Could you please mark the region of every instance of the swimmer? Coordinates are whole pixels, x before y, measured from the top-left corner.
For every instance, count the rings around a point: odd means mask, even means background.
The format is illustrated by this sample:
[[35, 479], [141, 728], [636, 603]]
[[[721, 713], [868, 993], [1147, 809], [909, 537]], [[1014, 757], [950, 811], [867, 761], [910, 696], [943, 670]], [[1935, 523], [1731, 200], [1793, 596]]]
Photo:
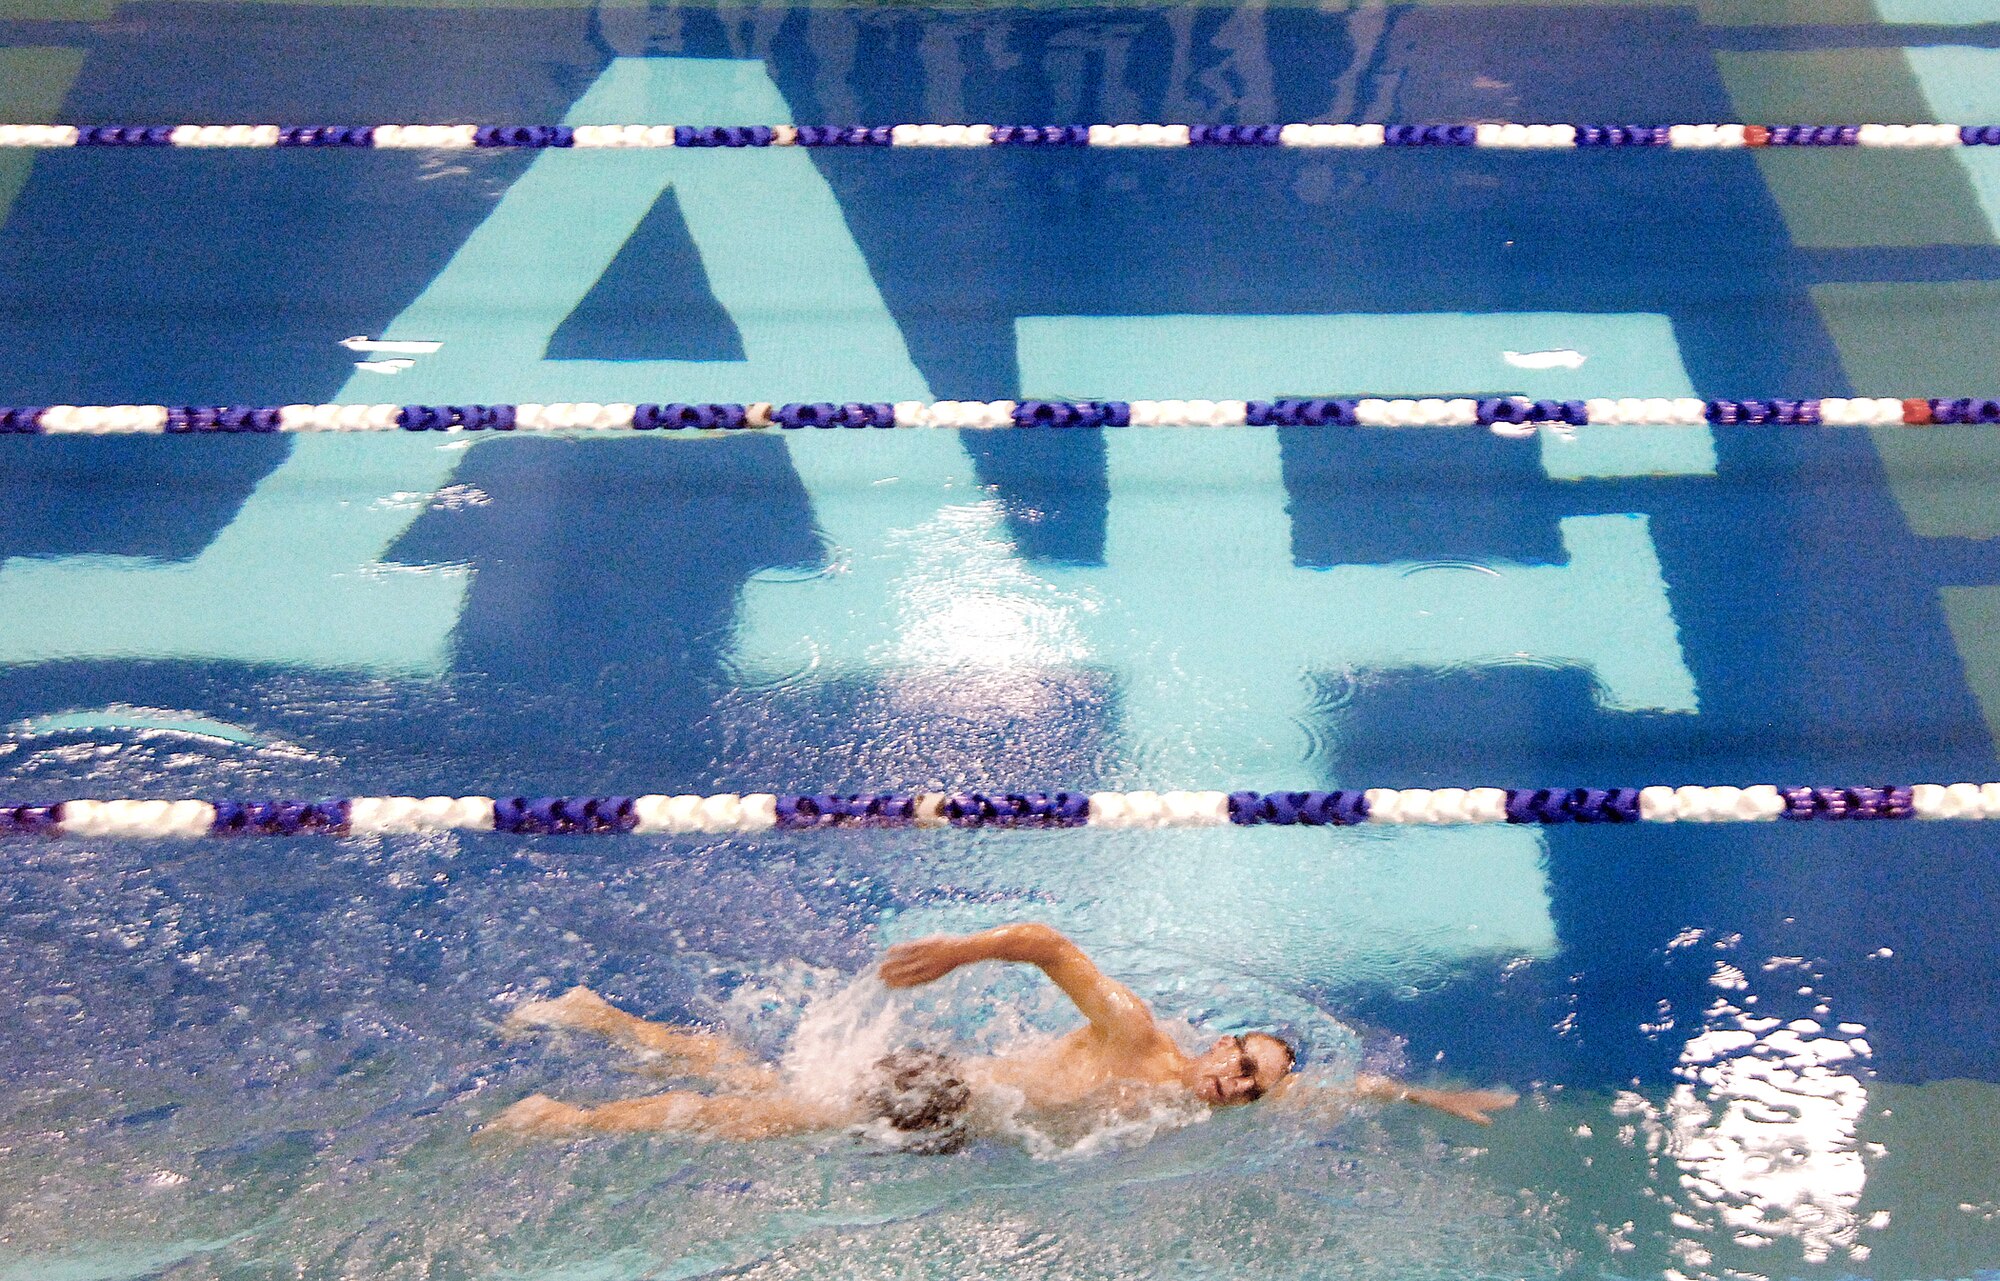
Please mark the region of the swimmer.
[[[1149, 1090], [1179, 1091], [1214, 1109], [1242, 1106], [1285, 1092], [1294, 1080], [1295, 1050], [1279, 1037], [1263, 1031], [1222, 1037], [1197, 1056], [1184, 1052], [1136, 993], [1102, 973], [1074, 942], [1043, 923], [1016, 923], [966, 936], [940, 936], [891, 946], [878, 968], [889, 988], [911, 988], [934, 981], [962, 966], [992, 960], [1039, 967], [1074, 1003], [1087, 1023], [1050, 1044], [1011, 1055], [955, 1059], [928, 1049], [906, 1048], [884, 1057], [846, 1099], [829, 1101], [790, 1090], [779, 1072], [726, 1037], [643, 1020], [618, 1009], [585, 987], [518, 1007], [507, 1020], [513, 1028], [555, 1028], [596, 1033], [623, 1047], [676, 1059], [688, 1075], [709, 1079], [717, 1088], [713, 1093], [679, 1090], [591, 1107], [567, 1105], [537, 1093], [509, 1107], [493, 1123], [494, 1128], [527, 1133], [684, 1131], [749, 1141], [886, 1121], [907, 1150], [948, 1153], [971, 1138], [970, 1104], [976, 1091], [1016, 1090], [1032, 1112], [1115, 1106]], [[1505, 1091], [1436, 1091], [1364, 1073], [1353, 1082], [1352, 1094], [1365, 1100], [1418, 1103], [1478, 1125], [1490, 1124], [1488, 1112], [1511, 1106], [1516, 1097]]]

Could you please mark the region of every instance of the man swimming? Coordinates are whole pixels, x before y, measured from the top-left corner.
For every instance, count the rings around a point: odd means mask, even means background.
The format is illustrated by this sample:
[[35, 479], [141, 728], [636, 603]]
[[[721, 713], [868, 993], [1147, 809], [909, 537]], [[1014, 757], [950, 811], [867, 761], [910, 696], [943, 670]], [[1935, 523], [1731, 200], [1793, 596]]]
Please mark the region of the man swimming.
[[[532, 1133], [686, 1131], [733, 1139], [760, 1139], [884, 1122], [914, 1151], [953, 1151], [970, 1138], [969, 1106], [979, 1091], [1017, 1091], [1028, 1110], [1046, 1113], [1093, 1107], [1114, 1108], [1148, 1091], [1176, 1091], [1214, 1109], [1244, 1105], [1285, 1090], [1292, 1083], [1296, 1052], [1279, 1037], [1262, 1031], [1222, 1037], [1197, 1056], [1183, 1050], [1134, 991], [1104, 975], [1076, 944], [1046, 924], [1014, 923], [968, 936], [939, 936], [891, 946], [878, 971], [888, 988], [919, 987], [969, 963], [1000, 961], [1037, 965], [1074, 1003], [1087, 1024], [1046, 1045], [1009, 1055], [956, 1059], [925, 1049], [903, 1049], [886, 1056], [848, 1096], [829, 1099], [791, 1088], [776, 1068], [760, 1063], [728, 1037], [646, 1021], [616, 1008], [585, 987], [518, 1007], [508, 1019], [511, 1026], [571, 1029], [599, 1034], [626, 1048], [675, 1058], [689, 1075], [707, 1078], [720, 1088], [714, 1093], [679, 1090], [591, 1107], [570, 1106], [536, 1093], [510, 1107], [493, 1122], [499, 1128]], [[1351, 1092], [1362, 1099], [1422, 1104], [1476, 1124], [1490, 1124], [1488, 1112], [1512, 1105], [1515, 1096], [1503, 1091], [1443, 1091], [1411, 1086], [1380, 1075], [1360, 1074]]]

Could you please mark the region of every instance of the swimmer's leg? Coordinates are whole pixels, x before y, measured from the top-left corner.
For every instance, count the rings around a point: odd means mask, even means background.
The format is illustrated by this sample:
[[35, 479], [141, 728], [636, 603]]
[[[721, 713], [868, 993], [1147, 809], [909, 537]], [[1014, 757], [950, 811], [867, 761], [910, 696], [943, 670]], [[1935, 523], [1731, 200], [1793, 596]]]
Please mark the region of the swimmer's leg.
[[1387, 1077], [1363, 1073], [1356, 1077], [1355, 1092], [1360, 1097], [1383, 1102], [1408, 1102], [1423, 1105], [1478, 1125], [1489, 1125], [1493, 1122], [1486, 1113], [1512, 1107], [1519, 1097], [1509, 1090], [1446, 1091], [1413, 1086]]
[[729, 1037], [642, 1019], [614, 1006], [587, 987], [576, 986], [555, 999], [526, 1002], [509, 1013], [507, 1025], [510, 1029], [555, 1028], [595, 1033], [624, 1048], [640, 1052], [663, 1055], [679, 1060], [689, 1072], [745, 1089], [765, 1088], [776, 1084], [777, 1074]]
[[507, 1108], [490, 1124], [492, 1129], [542, 1135], [593, 1133], [694, 1132], [732, 1140], [754, 1140], [789, 1136], [837, 1127], [855, 1119], [842, 1112], [799, 1100], [775, 1090], [736, 1095], [710, 1096], [688, 1091], [671, 1091], [660, 1094], [610, 1103], [591, 1108], [563, 1104], [538, 1093]]

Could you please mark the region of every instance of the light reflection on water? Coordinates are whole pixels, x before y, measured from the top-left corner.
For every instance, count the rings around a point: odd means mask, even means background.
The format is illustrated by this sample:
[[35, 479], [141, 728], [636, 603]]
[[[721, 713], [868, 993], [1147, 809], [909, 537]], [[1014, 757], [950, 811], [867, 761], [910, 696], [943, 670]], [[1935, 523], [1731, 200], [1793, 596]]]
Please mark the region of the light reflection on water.
[[[1618, 1093], [1611, 1115], [1636, 1126], [1649, 1158], [1655, 1192], [1670, 1214], [1670, 1281], [1713, 1281], [1788, 1273], [1799, 1265], [1862, 1264], [1871, 1256], [1862, 1228], [1887, 1226], [1886, 1212], [1867, 1220], [1858, 1212], [1866, 1189], [1869, 1150], [1858, 1134], [1869, 1104], [1866, 1030], [1861, 1024], [1823, 1022], [1831, 1007], [1821, 1000], [1813, 1017], [1789, 1019], [1755, 1013], [1758, 1000], [1741, 968], [1717, 961], [1711, 985], [1731, 995], [1714, 999], [1682, 1051], [1676, 1073], [1683, 1081], [1659, 1104], [1632, 1090]], [[1773, 957], [1760, 968], [1766, 973], [1804, 968], [1803, 957]], [[1807, 986], [1795, 995], [1815, 995]]]
[[[901, 625], [894, 632], [892, 667], [925, 671], [1029, 673], [1080, 663], [1089, 651], [1070, 614], [1088, 605], [1055, 589], [1025, 569], [1004, 527], [1002, 503], [990, 501], [940, 507], [935, 519], [896, 537], [907, 541], [911, 571], [896, 584], [895, 608]], [[966, 695], [977, 703], [1017, 682], [981, 682]]]

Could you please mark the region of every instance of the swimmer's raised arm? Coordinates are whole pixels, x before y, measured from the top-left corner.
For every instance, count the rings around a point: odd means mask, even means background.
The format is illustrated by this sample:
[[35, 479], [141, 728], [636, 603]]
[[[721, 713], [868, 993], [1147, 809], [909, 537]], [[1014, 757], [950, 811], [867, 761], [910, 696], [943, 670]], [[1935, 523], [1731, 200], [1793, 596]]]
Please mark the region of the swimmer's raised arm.
[[1137, 1039], [1160, 1035], [1151, 1011], [1132, 990], [1106, 976], [1074, 942], [1044, 923], [1020, 922], [969, 935], [933, 937], [891, 946], [880, 967], [883, 983], [896, 989], [932, 982], [960, 966], [990, 960], [1034, 964], [1050, 977], [1097, 1030], [1116, 1039]]

